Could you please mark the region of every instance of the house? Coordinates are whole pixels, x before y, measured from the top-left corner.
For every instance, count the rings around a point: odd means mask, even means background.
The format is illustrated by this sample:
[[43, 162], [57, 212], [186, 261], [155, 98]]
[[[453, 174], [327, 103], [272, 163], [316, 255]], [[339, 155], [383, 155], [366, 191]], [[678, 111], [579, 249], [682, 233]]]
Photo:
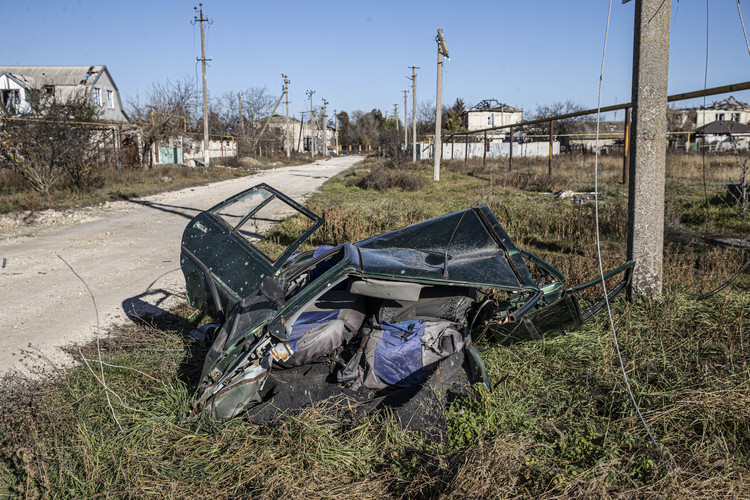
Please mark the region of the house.
[[41, 92], [45, 95], [53, 96], [59, 101], [64, 101], [78, 95], [88, 96], [93, 104], [101, 109], [100, 120], [109, 123], [128, 123], [128, 118], [124, 111], [118, 89], [105, 64], [92, 66], [0, 66], [0, 112], [21, 113], [30, 111], [29, 103], [32, 92]]
[[716, 121], [728, 121], [746, 124], [750, 123], [750, 104], [737, 100], [733, 96], [729, 96], [728, 98], [715, 102], [709, 106], [703, 107], [704, 106], [690, 108], [670, 109], [668, 113], [670, 125], [670, 130], [694, 130]]
[[[523, 120], [523, 110], [501, 103], [495, 99], [486, 99], [469, 109], [466, 113], [466, 127], [470, 131], [519, 123]], [[500, 136], [506, 135], [509, 131], [503, 129], [488, 132], [489, 135]]]
[[[561, 134], [560, 138], [564, 148], [570, 151], [578, 151], [595, 152], [597, 141], [597, 121], [574, 121], [566, 124], [566, 134]], [[624, 145], [625, 125], [623, 121], [600, 121], [599, 126], [598, 145], [600, 153], [609, 153], [615, 150], [622, 150]]]
[[734, 148], [735, 146], [740, 149], [747, 149], [750, 142], [750, 125], [733, 121], [723, 120], [719, 120], [707, 124], [695, 130], [697, 140], [707, 146], [708, 150], [729, 150]]

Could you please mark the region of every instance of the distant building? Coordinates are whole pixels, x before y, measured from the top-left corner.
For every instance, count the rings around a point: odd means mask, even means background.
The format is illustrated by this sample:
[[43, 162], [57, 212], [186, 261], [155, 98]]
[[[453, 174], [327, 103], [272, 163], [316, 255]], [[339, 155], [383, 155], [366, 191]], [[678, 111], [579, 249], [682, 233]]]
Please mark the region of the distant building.
[[676, 130], [694, 130], [716, 121], [725, 121], [746, 124], [750, 123], [750, 104], [738, 100], [731, 96], [727, 98], [713, 103], [710, 106], [674, 109], [668, 110], [668, 115], [671, 129]]
[[40, 92], [44, 95], [54, 96], [58, 101], [63, 102], [79, 95], [87, 96], [92, 104], [100, 108], [100, 120], [104, 122], [117, 123], [128, 123], [128, 118], [124, 111], [118, 89], [105, 65], [96, 65], [92, 66], [0, 66], [0, 113], [21, 113], [30, 111], [29, 103], [33, 92]]
[[[523, 120], [523, 110], [501, 103], [495, 99], [486, 99], [469, 109], [466, 113], [466, 127], [470, 131], [519, 123]], [[509, 132], [503, 129], [488, 132], [489, 135], [501, 135], [503, 136]]]
[[[566, 125], [567, 133], [560, 138], [564, 148], [570, 151], [580, 151], [595, 152], [597, 144], [597, 121], [582, 121], [580, 122], [571, 122]], [[622, 150], [624, 143], [625, 124], [621, 121], [600, 121], [599, 126], [598, 147], [600, 153], [609, 153], [615, 150]]]
[[696, 129], [695, 133], [698, 140], [707, 146], [708, 150], [728, 150], [732, 149], [736, 146], [740, 149], [747, 149], [750, 142], [750, 125], [745, 124], [734, 121], [721, 120], [712, 122]]

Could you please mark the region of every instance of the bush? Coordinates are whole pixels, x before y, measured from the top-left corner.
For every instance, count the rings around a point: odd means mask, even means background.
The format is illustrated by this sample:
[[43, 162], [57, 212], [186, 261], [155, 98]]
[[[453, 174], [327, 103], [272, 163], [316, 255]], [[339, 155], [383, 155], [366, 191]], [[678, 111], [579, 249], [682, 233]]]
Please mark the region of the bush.
[[427, 185], [427, 180], [422, 172], [412, 169], [403, 164], [390, 159], [383, 162], [374, 164], [370, 170], [350, 181], [349, 185], [353, 185], [362, 189], [384, 191], [395, 188], [405, 191], [417, 191]]

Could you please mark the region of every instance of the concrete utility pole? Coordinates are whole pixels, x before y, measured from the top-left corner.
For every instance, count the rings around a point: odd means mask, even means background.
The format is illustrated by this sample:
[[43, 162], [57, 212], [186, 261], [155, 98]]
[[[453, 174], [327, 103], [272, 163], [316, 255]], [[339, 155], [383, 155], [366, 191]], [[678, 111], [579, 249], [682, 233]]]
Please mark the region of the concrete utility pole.
[[323, 103], [322, 114], [322, 124], [321, 122], [322, 133], [323, 153], [326, 157], [328, 156], [327, 145], [327, 134], [326, 111], [326, 107], [329, 102], [322, 98]]
[[338, 116], [336, 110], [334, 110], [334, 115], [335, 131], [334, 135], [335, 141], [336, 153], [338, 156], [339, 152], [338, 131]]
[[416, 163], [417, 128], [416, 121], [417, 123], [417, 108], [416, 85], [416, 69], [421, 69], [415, 66], [412, 66], [412, 78], [411, 76], [412, 84], [413, 111], [412, 120], [412, 157], [413, 163]]
[[398, 132], [399, 129], [399, 124], [398, 115], [397, 104], [394, 104], [394, 119], [396, 123], [396, 128]]
[[202, 3], [199, 3], [199, 7], [194, 7], [195, 12], [199, 12], [199, 16], [194, 16], [193, 24], [200, 22], [201, 42], [201, 58], [196, 58], [196, 61], [202, 62], [202, 76], [203, 98], [203, 112], [204, 138], [203, 142], [204, 162], [205, 167], [209, 167], [209, 155], [208, 151], [209, 141], [208, 116], [207, 90], [206, 71], [206, 62], [213, 59], [206, 59], [205, 52], [205, 40], [204, 23], [213, 24], [208, 18], [204, 18], [202, 10]]
[[406, 151], [408, 147], [408, 109], [407, 102], [408, 90], [403, 90], [404, 96], [404, 151]]
[[301, 116], [300, 125], [300, 129], [298, 141], [297, 146], [297, 152], [300, 153], [302, 134], [304, 122], [304, 117], [306, 113], [307, 112], [304, 111], [300, 112]]
[[631, 292], [651, 298], [661, 295], [663, 274], [664, 204], [666, 146], [666, 119], [671, 0], [635, 0], [635, 13], [632, 98], [633, 106], [629, 192], [628, 258], [636, 260]]
[[438, 29], [436, 40], [438, 48], [437, 73], [436, 111], [435, 130], [435, 145], [433, 153], [433, 181], [440, 181], [440, 160], [442, 155], [441, 140], [441, 129], [442, 85], [443, 57], [449, 56], [442, 30]]
[[237, 141], [237, 156], [240, 156], [241, 143], [245, 136], [244, 121], [243, 110], [242, 105], [241, 94], [242, 93], [238, 92], [239, 115], [240, 127], [240, 131], [241, 137], [239, 141]]
[[310, 123], [312, 132], [311, 137], [310, 146], [311, 158], [314, 157], [315, 153], [314, 151], [315, 149], [314, 145], [316, 132], [315, 125], [313, 120], [314, 116], [313, 105], [313, 101], [312, 97], [315, 91], [311, 90], [307, 90], [307, 94], [310, 100], [310, 109], [311, 107], [310, 115]]
[[286, 110], [286, 154], [288, 159], [290, 158], [291, 148], [291, 141], [293, 140], [292, 133], [290, 127], [289, 108], [288, 85], [290, 82], [286, 75], [282, 74], [284, 81], [284, 90]]

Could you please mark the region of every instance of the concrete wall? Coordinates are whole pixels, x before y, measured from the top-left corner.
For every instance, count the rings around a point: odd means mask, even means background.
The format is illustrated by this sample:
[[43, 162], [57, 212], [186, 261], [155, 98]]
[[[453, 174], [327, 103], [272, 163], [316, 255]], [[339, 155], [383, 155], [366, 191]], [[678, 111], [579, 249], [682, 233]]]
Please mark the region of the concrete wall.
[[523, 121], [523, 112], [517, 112], [483, 111], [469, 111], [467, 114], [467, 126], [468, 130], [477, 130], [495, 126], [512, 125]]
[[[468, 149], [468, 158], [484, 158], [484, 142], [467, 143], [458, 143], [452, 144], [449, 142], [442, 145], [443, 149], [442, 157], [444, 160], [449, 159], [464, 159]], [[529, 142], [525, 143], [513, 143], [513, 156], [527, 156], [532, 157], [534, 156], [549, 157], [549, 142]], [[491, 142], [487, 151], [486, 158], [496, 158], [505, 157], [510, 155], [510, 142]], [[431, 144], [423, 143], [418, 143], [418, 159], [431, 158], [433, 148]], [[560, 155], [560, 142], [554, 141], [552, 151], [553, 155]]]

